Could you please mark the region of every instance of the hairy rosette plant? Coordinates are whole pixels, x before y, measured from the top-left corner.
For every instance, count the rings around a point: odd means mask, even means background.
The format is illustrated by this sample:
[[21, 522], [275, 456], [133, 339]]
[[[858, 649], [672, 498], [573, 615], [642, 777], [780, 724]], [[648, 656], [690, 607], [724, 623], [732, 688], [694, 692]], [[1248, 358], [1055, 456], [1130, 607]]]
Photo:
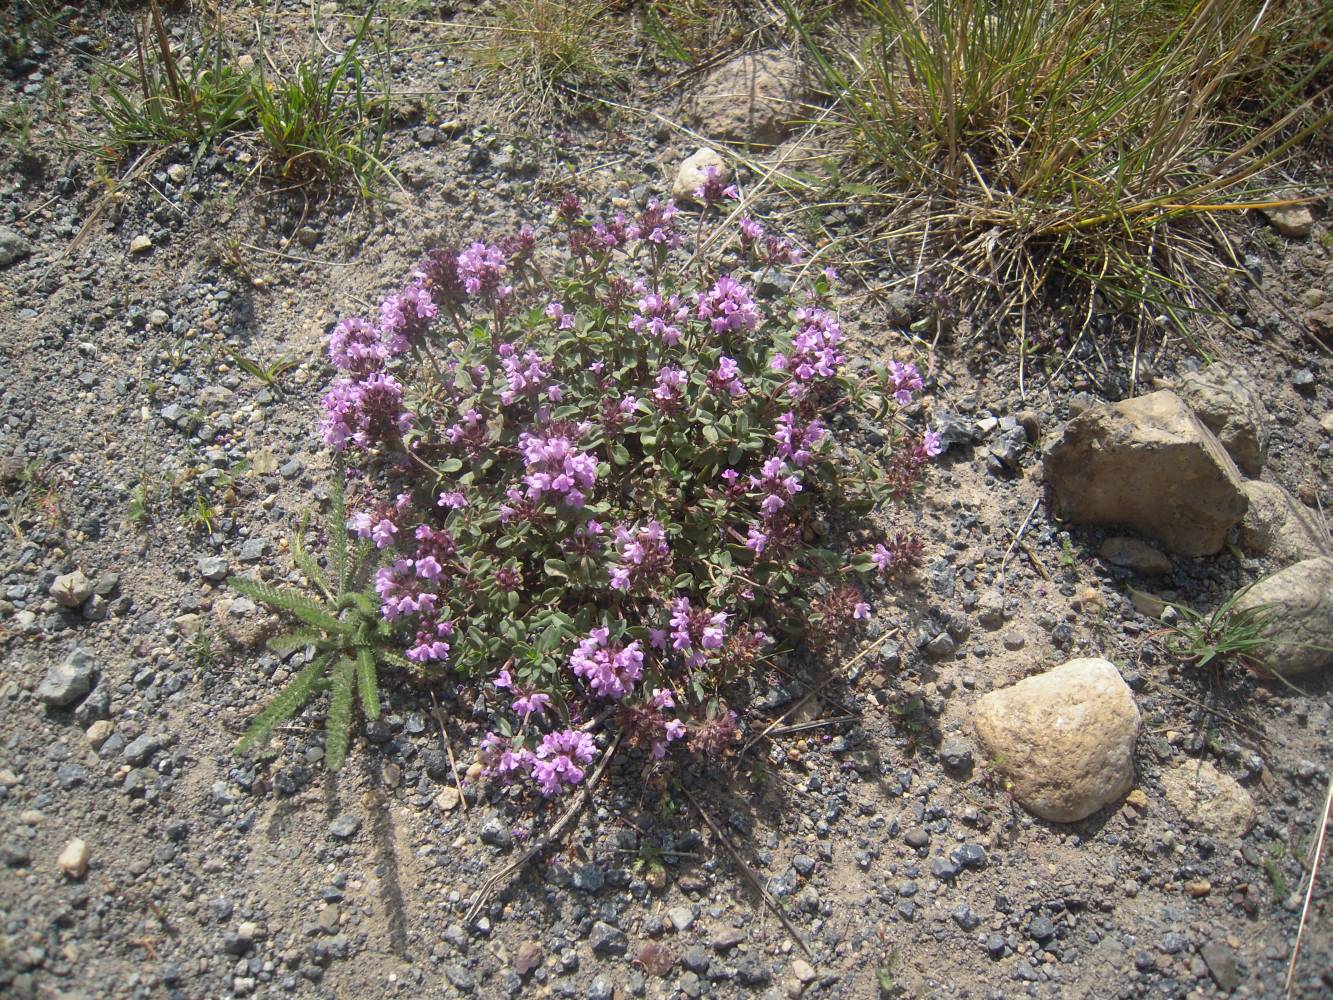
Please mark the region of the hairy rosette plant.
[[[914, 365], [852, 366], [829, 295], [837, 276], [829, 269], [806, 281], [777, 280], [802, 262], [800, 249], [746, 217], [733, 228], [717, 261], [703, 262], [687, 252], [733, 189], [712, 182], [699, 190], [704, 209], [688, 225], [674, 202], [653, 200], [635, 217], [589, 218], [574, 194], [561, 200], [542, 244], [531, 230], [428, 253], [404, 288], [387, 296], [377, 316], [344, 318], [330, 336], [330, 356], [341, 375], [324, 396], [323, 438], [351, 465], [351, 529], [381, 552], [374, 583], [380, 616], [399, 638], [405, 658], [426, 676], [446, 677], [508, 707], [481, 745], [492, 778], [529, 781], [545, 797], [581, 783], [597, 751], [592, 732], [603, 723], [655, 760], [681, 749], [723, 756], [739, 737], [751, 685], [777, 652], [799, 647], [829, 651], [868, 616], [874, 587], [921, 558], [919, 545], [902, 536], [891, 539], [860, 518], [909, 493], [940, 446], [936, 435], [910, 431], [896, 410], [923, 387]], [[837, 441], [857, 427], [857, 410], [890, 431], [879, 450]], [[838, 546], [851, 530], [866, 543]]]

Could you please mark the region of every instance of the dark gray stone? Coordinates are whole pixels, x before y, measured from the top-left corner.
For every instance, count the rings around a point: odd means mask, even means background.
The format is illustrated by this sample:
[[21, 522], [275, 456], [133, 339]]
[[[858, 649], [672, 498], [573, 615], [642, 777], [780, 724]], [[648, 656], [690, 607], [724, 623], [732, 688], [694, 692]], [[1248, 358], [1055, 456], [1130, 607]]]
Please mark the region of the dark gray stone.
[[54, 707], [66, 707], [89, 693], [94, 683], [95, 666], [91, 654], [77, 647], [61, 663], [50, 667], [35, 693], [37, 699], [47, 705]]

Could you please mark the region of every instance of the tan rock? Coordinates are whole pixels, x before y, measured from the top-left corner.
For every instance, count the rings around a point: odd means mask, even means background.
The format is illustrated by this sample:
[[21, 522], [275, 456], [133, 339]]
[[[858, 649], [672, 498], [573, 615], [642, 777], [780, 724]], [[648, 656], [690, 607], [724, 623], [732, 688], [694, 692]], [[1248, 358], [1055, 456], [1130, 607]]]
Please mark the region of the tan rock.
[[789, 131], [791, 123], [805, 114], [801, 102], [804, 86], [800, 63], [793, 55], [774, 50], [741, 53], [709, 73], [689, 103], [689, 116], [704, 135], [758, 145], [775, 145]]
[[1126, 524], [1187, 557], [1212, 554], [1222, 549], [1227, 531], [1242, 519], [1248, 505], [1238, 468], [1214, 436], [1173, 392], [1164, 390], [1125, 401], [1091, 408], [1065, 423], [1045, 455], [1048, 500], [1056, 516], [1075, 523]]
[[87, 577], [81, 569], [75, 569], [73, 572], [57, 576], [49, 588], [50, 595], [61, 605], [67, 608], [77, 608], [93, 594], [94, 586], [93, 581]]
[[1161, 781], [1165, 798], [1186, 821], [1211, 833], [1238, 839], [1248, 830], [1254, 819], [1255, 807], [1250, 794], [1231, 777], [1218, 771], [1210, 761], [1191, 761], [1169, 769], [1162, 774]]
[[694, 192], [704, 184], [710, 167], [716, 168], [722, 181], [729, 180], [730, 172], [720, 154], [710, 147], [701, 147], [680, 163], [674, 182], [672, 193], [675, 200], [692, 203], [695, 199]]
[[1107, 561], [1119, 566], [1131, 569], [1143, 574], [1153, 575], [1171, 572], [1172, 565], [1169, 559], [1154, 547], [1134, 538], [1123, 536], [1114, 536], [1106, 539], [1100, 549], [1101, 556]]
[[460, 795], [458, 789], [452, 786], [445, 786], [437, 796], [435, 800], [435, 804], [438, 809], [444, 812], [449, 812], [457, 808], [460, 800]]
[[57, 866], [69, 877], [73, 879], [79, 879], [83, 877], [87, 870], [90, 858], [90, 850], [88, 845], [84, 840], [76, 838], [68, 842], [57, 859]]
[[86, 731], [86, 738], [94, 750], [99, 750], [114, 731], [114, 724], [107, 719], [94, 721]]
[[1317, 515], [1304, 506], [1278, 485], [1260, 481], [1249, 481], [1243, 485], [1249, 501], [1249, 508], [1239, 528], [1239, 540], [1242, 547], [1249, 551], [1270, 556], [1285, 564], [1315, 557], [1333, 555], [1327, 532]]
[[152, 249], [153, 245], [152, 240], [146, 235], [141, 234], [132, 238], [129, 247], [130, 252], [135, 254], [144, 253]]
[[1134, 774], [1134, 749], [1141, 720], [1131, 692], [1112, 663], [1100, 658], [1075, 659], [1049, 671], [988, 694], [975, 705], [974, 724], [979, 740], [998, 771], [1009, 780], [1014, 796], [1021, 805], [1042, 818], [1059, 822], [1075, 822], [1118, 800], [1132, 785]]
[[1296, 563], [1258, 582], [1239, 598], [1234, 608], [1238, 611], [1261, 608], [1271, 618], [1264, 634], [1270, 645], [1250, 661], [1258, 673], [1292, 677], [1312, 672], [1333, 663], [1333, 558], [1321, 557]]
[[1180, 380], [1176, 393], [1213, 433], [1241, 470], [1248, 476], [1258, 477], [1266, 461], [1270, 422], [1259, 387], [1245, 370], [1235, 365], [1218, 362], [1201, 371], [1186, 373]]
[[1312, 230], [1314, 221], [1312, 213], [1307, 205], [1300, 204], [1261, 209], [1262, 213], [1273, 228], [1283, 236], [1295, 239], [1307, 237]]

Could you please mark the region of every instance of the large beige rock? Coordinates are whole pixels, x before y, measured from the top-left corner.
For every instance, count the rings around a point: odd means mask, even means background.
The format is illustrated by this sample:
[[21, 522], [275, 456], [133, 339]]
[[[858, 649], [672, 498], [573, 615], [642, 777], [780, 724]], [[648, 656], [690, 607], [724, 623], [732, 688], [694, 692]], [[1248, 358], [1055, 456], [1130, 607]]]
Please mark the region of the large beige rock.
[[1264, 635], [1270, 643], [1259, 655], [1251, 658], [1252, 664], [1259, 673], [1291, 677], [1311, 672], [1333, 663], [1333, 558], [1323, 557], [1298, 562], [1262, 580], [1247, 591], [1235, 604], [1237, 611], [1267, 606], [1266, 614], [1272, 617]]
[[1222, 549], [1227, 531], [1242, 519], [1248, 504], [1238, 469], [1216, 438], [1174, 393], [1165, 390], [1121, 402], [1089, 408], [1065, 424], [1046, 453], [1045, 469], [1048, 499], [1056, 516], [1075, 523], [1127, 524], [1185, 556], [1211, 555]]
[[761, 145], [774, 145], [788, 132], [793, 121], [803, 116], [802, 99], [805, 88], [800, 62], [790, 54], [773, 50], [742, 53], [709, 73], [689, 103], [689, 115], [699, 131], [711, 137]]
[[1185, 374], [1180, 380], [1177, 393], [1211, 431], [1246, 475], [1256, 477], [1261, 473], [1267, 454], [1269, 418], [1258, 387], [1243, 369], [1226, 363], [1214, 363], [1204, 370]]
[[1141, 720], [1132, 694], [1113, 664], [1101, 658], [1074, 659], [1049, 671], [988, 694], [975, 705], [974, 724], [979, 739], [998, 771], [1010, 781], [1013, 795], [1021, 805], [1042, 818], [1059, 822], [1075, 822], [1120, 799], [1131, 787], [1134, 775], [1134, 750]]
[[1170, 768], [1162, 774], [1161, 781], [1166, 799], [1182, 817], [1192, 825], [1216, 835], [1237, 839], [1245, 834], [1254, 820], [1255, 808], [1250, 794], [1231, 777], [1217, 770], [1210, 761], [1190, 762]]
[[1268, 555], [1285, 564], [1316, 557], [1333, 555], [1333, 548], [1320, 518], [1277, 485], [1255, 480], [1243, 484], [1250, 504], [1239, 530], [1239, 540], [1242, 547], [1251, 552]]

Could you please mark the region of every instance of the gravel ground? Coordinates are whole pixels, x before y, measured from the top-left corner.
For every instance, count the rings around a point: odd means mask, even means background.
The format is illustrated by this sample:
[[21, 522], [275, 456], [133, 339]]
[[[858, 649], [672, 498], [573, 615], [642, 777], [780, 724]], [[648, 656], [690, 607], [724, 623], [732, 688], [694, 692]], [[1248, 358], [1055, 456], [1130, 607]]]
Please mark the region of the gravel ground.
[[[1128, 395], [1132, 350], [1109, 340], [1021, 376], [1012, 348], [959, 334], [940, 342], [922, 410], [953, 441], [915, 508], [897, 515], [927, 540], [920, 579], [876, 610], [881, 645], [813, 697], [808, 663], [757, 681], [757, 716], [826, 723], [755, 746], [753, 770], [696, 766], [680, 776], [708, 817], [623, 753], [573, 830], [464, 925], [471, 894], [559, 815], [478, 782], [457, 791], [431, 707], [438, 697], [461, 770], [472, 761], [486, 713], [444, 691], [393, 689], [385, 718], [364, 728], [336, 778], [322, 770], [322, 730], [304, 717], [281, 729], [275, 758], [256, 765], [231, 750], [256, 707], [299, 665], [262, 651], [270, 621], [220, 583], [233, 570], [295, 580], [286, 540], [327, 496], [328, 459], [313, 430], [324, 380], [323, 336], [337, 316], [378, 298], [444, 233], [472, 236], [548, 217], [545, 205], [572, 171], [609, 208], [665, 187], [692, 144], [633, 115], [592, 115], [521, 132], [508, 130], [484, 95], [456, 102], [447, 121], [404, 113], [387, 140], [403, 189], [374, 204], [283, 190], [251, 178], [254, 153], [242, 140], [155, 158], [109, 199], [90, 155], [58, 146], [59, 121], [39, 117], [32, 154], [7, 148], [0, 183], [0, 407], [0, 918], [0, 992], [9, 997], [451, 996], [668, 997], [937, 997], [1280, 997], [1295, 936], [1306, 856], [1330, 775], [1329, 677], [1304, 678], [1303, 692], [1237, 674], [1213, 692], [1165, 660], [1125, 588], [1148, 586], [1096, 555], [1107, 532], [1054, 524], [1041, 498], [1039, 439], [1089, 400]], [[1110, 658], [1134, 690], [1143, 719], [1134, 789], [1125, 804], [1071, 825], [1036, 820], [1015, 804], [972, 740], [969, 709], [982, 694], [1080, 654]], [[1294, 324], [1332, 273], [1325, 220], [1310, 239], [1287, 242], [1253, 219], [1238, 236], [1263, 290], [1236, 306], [1243, 334], [1217, 345], [1258, 379], [1273, 423], [1268, 476], [1314, 506], [1330, 507], [1329, 363]], [[4, 100], [43, 100], [53, 86], [84, 116], [91, 50], [105, 53], [129, 22], [119, 10], [80, 17], [5, 76]], [[1203, 759], [1242, 783], [1257, 815], [1243, 836], [1169, 804], [1162, 775]], [[1272, 566], [1226, 554], [1173, 561], [1152, 591], [1207, 607]], [[851, 286], [845, 311], [862, 357], [893, 357], [919, 303]], [[1333, 957], [1326, 888], [1311, 911], [1294, 996], [1328, 996]], [[424, 38], [398, 67], [401, 88], [466, 89], [466, 69]], [[1178, 341], [1142, 352], [1134, 392], [1196, 364]], [[235, 356], [296, 363], [270, 387], [237, 365]], [[56, 577], [80, 570], [85, 596], [72, 610], [51, 597]], [[764, 905], [733, 859], [733, 850], [779, 903], [790, 930]], [[1215, 698], [1228, 720], [1206, 722], [1197, 703]]]

